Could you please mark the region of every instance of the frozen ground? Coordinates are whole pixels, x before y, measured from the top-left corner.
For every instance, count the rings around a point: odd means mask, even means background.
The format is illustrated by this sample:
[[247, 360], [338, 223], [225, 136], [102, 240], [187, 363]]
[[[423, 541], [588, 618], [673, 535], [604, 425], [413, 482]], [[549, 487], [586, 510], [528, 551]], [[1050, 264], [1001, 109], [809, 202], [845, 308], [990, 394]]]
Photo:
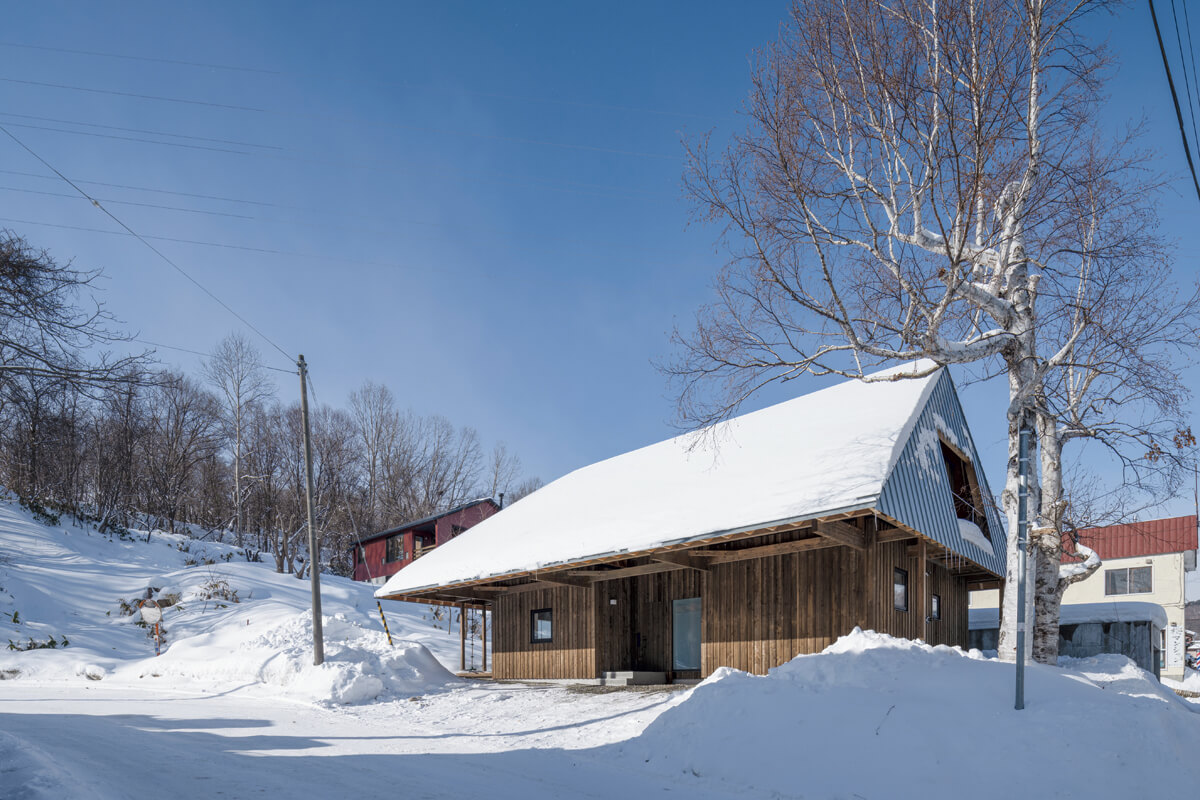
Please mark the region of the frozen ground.
[[[67, 648], [0, 652], [0, 797], [5, 799], [170, 797], [185, 800], [276, 797], [537, 798], [951, 798], [1183, 796], [1200, 783], [1200, 713], [1123, 658], [1074, 660], [1065, 668], [1030, 668], [1025, 712], [1012, 710], [1013, 666], [959, 651], [858, 631], [818, 655], [799, 657], [762, 678], [726, 669], [689, 691], [590, 693], [555, 687], [461, 681], [436, 662], [457, 660], [457, 637], [432, 627], [419, 608], [389, 604], [396, 647], [386, 645], [368, 588], [329, 577], [325, 595], [328, 665], [315, 669], [308, 660], [307, 584], [275, 573], [266, 565], [223, 560], [227, 548], [207, 546], [215, 565], [185, 565], [197, 552], [184, 540], [154, 533], [149, 544], [36, 523], [17, 507], [3, 505], [0, 516], [0, 635], [18, 641], [69, 638]], [[168, 647], [157, 659], [144, 631], [114, 609], [148, 585], [181, 598], [167, 613]], [[215, 578], [238, 590], [239, 603], [201, 597]]]

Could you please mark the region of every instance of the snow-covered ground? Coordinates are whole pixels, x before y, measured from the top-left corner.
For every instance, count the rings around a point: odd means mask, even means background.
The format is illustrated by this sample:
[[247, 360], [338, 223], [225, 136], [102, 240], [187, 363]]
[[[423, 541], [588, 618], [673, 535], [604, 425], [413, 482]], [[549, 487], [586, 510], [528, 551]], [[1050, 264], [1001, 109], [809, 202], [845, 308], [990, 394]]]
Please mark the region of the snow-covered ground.
[[[1107, 657], [1028, 669], [1026, 711], [1012, 710], [1013, 666], [958, 651], [857, 631], [819, 655], [799, 657], [763, 677], [724, 669], [689, 691], [615, 692], [457, 680], [439, 664], [457, 661], [457, 635], [433, 628], [422, 608], [385, 604], [397, 646], [387, 646], [368, 587], [327, 576], [324, 582], [327, 665], [310, 665], [307, 583], [273, 573], [269, 565], [222, 559], [233, 549], [154, 533], [149, 544], [72, 528], [41, 526], [11, 504], [0, 507], [0, 628], [13, 642], [68, 637], [67, 648], [0, 652], [0, 758], [0, 798], [227, 798], [364, 796], [533, 798], [670, 796], [690, 798], [1119, 797], [1187, 794], [1200, 782], [1200, 713], [1121, 657]], [[169, 643], [157, 659], [145, 631], [119, 613], [118, 598], [131, 599], [149, 585], [182, 599], [165, 613]], [[239, 602], [205, 600], [199, 595], [217, 579], [237, 590]], [[202, 547], [215, 564], [187, 566]]]

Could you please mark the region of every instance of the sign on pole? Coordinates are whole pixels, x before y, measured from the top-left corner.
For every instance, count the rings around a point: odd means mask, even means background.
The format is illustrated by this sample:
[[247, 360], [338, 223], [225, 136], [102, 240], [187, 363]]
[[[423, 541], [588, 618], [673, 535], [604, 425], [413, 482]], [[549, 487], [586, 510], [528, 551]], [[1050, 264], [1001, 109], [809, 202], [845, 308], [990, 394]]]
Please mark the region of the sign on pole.
[[148, 599], [141, 602], [139, 609], [142, 621], [147, 624], [153, 624], [154, 628], [156, 656], [160, 655], [161, 647], [160, 625], [162, 618], [162, 609], [154, 599]]
[[1165, 668], [1169, 670], [1182, 670], [1185, 665], [1185, 631], [1183, 627], [1173, 623], [1166, 630]]

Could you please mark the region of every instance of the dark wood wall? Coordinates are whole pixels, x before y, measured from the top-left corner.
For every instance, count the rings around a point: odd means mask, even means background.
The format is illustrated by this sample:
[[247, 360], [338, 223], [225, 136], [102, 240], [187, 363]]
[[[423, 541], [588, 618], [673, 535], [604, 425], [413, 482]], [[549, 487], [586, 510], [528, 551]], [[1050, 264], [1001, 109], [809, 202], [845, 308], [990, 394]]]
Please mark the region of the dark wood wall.
[[702, 668], [706, 675], [723, 665], [761, 674], [800, 653], [818, 652], [858, 625], [862, 607], [861, 558], [857, 551], [843, 547], [715, 565], [704, 578]]
[[[673, 600], [702, 597], [702, 573], [688, 568], [675, 571], [596, 583], [596, 611], [597, 653], [601, 672], [628, 670], [670, 672], [673, 664]], [[699, 671], [679, 673], [678, 677], [699, 677]]]
[[[598, 675], [595, 645], [594, 588], [565, 587], [507, 594], [496, 598], [493, 614], [493, 676], [498, 679], [532, 678], [591, 679]], [[552, 608], [552, 642], [531, 642], [531, 614], [535, 609]]]
[[[901, 541], [875, 545], [875, 599], [871, 625], [875, 630], [906, 638], [922, 638], [929, 643], [967, 646], [968, 640], [967, 628], [968, 594], [965, 581], [954, 577], [947, 569], [931, 561], [927, 562], [928, 584], [926, 591], [924, 615], [929, 617], [933, 594], [940, 594], [942, 619], [926, 621], [926, 627], [922, 631], [919, 590], [919, 556], [909, 553], [910, 542]], [[896, 610], [894, 600], [894, 570], [896, 566], [908, 572], [909, 611]]]
[[[699, 677], [723, 665], [761, 674], [799, 654], [819, 652], [858, 625], [905, 638], [923, 638], [931, 644], [967, 645], [967, 593], [965, 581], [929, 560], [924, 615], [920, 609], [919, 553], [909, 540], [872, 545], [864, 554], [847, 546], [715, 564], [706, 572], [684, 569], [597, 583], [589, 588], [565, 587], [500, 595], [495, 605], [493, 674], [498, 678], [594, 678], [604, 671], [637, 670], [671, 672], [673, 600], [699, 596], [702, 600], [702, 672], [680, 673], [673, 677]], [[541, 607], [554, 609], [554, 641], [535, 644], [530, 642], [530, 612]], [[910, 604], [906, 612], [893, 607], [894, 567], [908, 570]], [[923, 622], [934, 593], [941, 596], [942, 619]]]

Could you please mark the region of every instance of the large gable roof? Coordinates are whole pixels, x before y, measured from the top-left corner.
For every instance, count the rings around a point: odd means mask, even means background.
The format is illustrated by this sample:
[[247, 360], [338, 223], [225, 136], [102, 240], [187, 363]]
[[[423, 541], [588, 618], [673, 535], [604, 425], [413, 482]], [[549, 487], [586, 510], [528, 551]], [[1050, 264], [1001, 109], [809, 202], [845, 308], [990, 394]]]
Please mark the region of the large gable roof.
[[[634, 553], [761, 527], [877, 507], [890, 474], [899, 462], [935, 387], [950, 379], [942, 369], [924, 377], [869, 382], [849, 381], [736, 418], [708, 438], [685, 434], [578, 469], [536, 491], [396, 573], [376, 594], [383, 597], [549, 568], [625, 553]], [[876, 374], [880, 379], [929, 370], [931, 362], [918, 362]]]

